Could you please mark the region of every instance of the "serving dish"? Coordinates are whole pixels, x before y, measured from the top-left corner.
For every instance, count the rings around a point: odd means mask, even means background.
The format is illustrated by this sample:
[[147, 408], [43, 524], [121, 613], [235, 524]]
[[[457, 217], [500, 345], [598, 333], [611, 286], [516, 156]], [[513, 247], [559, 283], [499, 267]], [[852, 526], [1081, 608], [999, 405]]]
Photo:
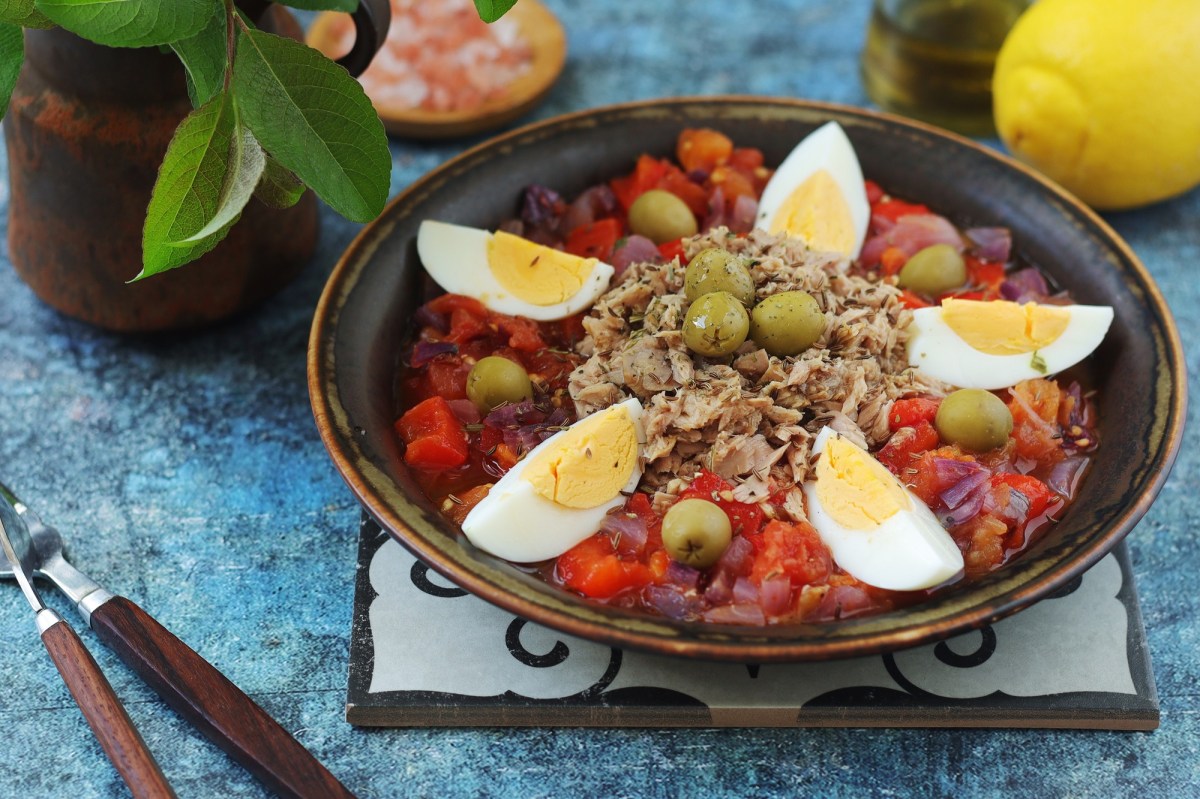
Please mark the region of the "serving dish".
[[[461, 587], [527, 619], [585, 638], [667, 654], [749, 662], [819, 660], [879, 653], [943, 638], [1010, 615], [1074, 579], [1129, 533], [1157, 495], [1179, 448], [1186, 396], [1182, 349], [1167, 306], [1144, 266], [1102, 219], [1038, 174], [973, 142], [925, 125], [858, 109], [803, 101], [742, 97], [714, 97], [635, 103], [584, 111], [525, 127], [473, 148], [417, 181], [351, 244], [331, 276], [316, 311], [309, 347], [309, 388], [317, 424], [335, 465], [369, 513], [401, 543]], [[682, 127], [708, 126], [722, 130], [740, 144], [762, 148], [768, 164], [778, 163], [803, 136], [831, 118], [845, 127], [867, 175], [898, 196], [923, 202], [961, 225], [1002, 225], [1012, 228], [1016, 254], [1049, 274], [1080, 303], [1113, 306], [1117, 320], [1090, 362], [1090, 384], [1099, 392], [1101, 448], [1074, 504], [1040, 541], [1008, 566], [923, 604], [880, 615], [841, 621], [748, 628], [669, 621], [587, 603], [471, 547], [419, 492], [405, 466], [392, 427], [396, 414], [393, 381], [411, 313], [437, 289], [423, 275], [415, 248], [417, 226], [427, 217], [487, 228], [512, 215], [522, 189], [531, 182], [552, 185], [567, 195], [627, 169], [640, 153], [667, 154]]]
[[[509, 85], [503, 95], [487, 101], [477, 107], [452, 111], [436, 111], [401, 106], [378, 98], [371, 98], [387, 132], [393, 136], [428, 140], [464, 137], [500, 127], [519, 118], [534, 108], [551, 89], [564, 68], [567, 46], [565, 31], [556, 16], [537, 0], [522, 0], [506, 15], [529, 45], [532, 59], [528, 70]], [[333, 58], [343, 55], [336, 49], [342, 30], [347, 24], [346, 14], [323, 12], [312, 22], [305, 40], [312, 47]]]

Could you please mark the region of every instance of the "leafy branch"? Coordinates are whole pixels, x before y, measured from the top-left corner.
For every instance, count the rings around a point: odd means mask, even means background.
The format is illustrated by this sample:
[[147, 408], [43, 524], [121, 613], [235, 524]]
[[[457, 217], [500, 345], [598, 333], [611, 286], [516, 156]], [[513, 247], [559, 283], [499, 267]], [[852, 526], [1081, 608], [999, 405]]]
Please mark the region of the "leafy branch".
[[[57, 25], [89, 41], [112, 47], [163, 47], [174, 52], [185, 68], [188, 94], [195, 109], [179, 125], [168, 147], [150, 199], [143, 234], [143, 267], [137, 280], [189, 263], [215, 247], [233, 226], [252, 197], [279, 208], [294, 205], [308, 188], [347, 219], [366, 223], [382, 211], [389, 191], [391, 159], [383, 126], [358, 82], [337, 64], [299, 42], [260, 31], [235, 9], [234, 0], [0, 0], [0, 112], [6, 109], [24, 57], [22, 28], [47, 28]], [[283, 0], [285, 5], [307, 10], [354, 11], [359, 0]], [[474, 0], [479, 16], [488, 23], [499, 19], [517, 0]]]

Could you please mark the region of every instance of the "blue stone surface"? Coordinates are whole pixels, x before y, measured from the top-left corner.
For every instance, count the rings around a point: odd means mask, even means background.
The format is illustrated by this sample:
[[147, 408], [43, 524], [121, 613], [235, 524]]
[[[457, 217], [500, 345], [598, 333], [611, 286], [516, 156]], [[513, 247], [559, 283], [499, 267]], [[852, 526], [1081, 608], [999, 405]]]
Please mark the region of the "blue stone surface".
[[[1200, 455], [1194, 418], [1172, 478], [1130, 541], [1162, 706], [1162, 728], [1153, 733], [924, 730], [770, 730], [354, 729], [343, 720], [358, 516], [355, 502], [326, 457], [308, 408], [304, 353], [312, 313], [326, 275], [358, 228], [325, 211], [320, 249], [299, 280], [251, 314], [187, 336], [121, 337], [100, 332], [48, 309], [17, 278], [5, 255], [0, 264], [0, 476], [66, 534], [74, 562], [112, 589], [137, 601], [240, 685], [360, 796], [842, 796], [1183, 797], [1200, 793], [1200, 605], [1196, 591], [1200, 564]], [[529, 120], [615, 101], [676, 95], [743, 92], [869, 105], [857, 73], [869, 0], [704, 0], [667, 4], [620, 0], [547, 0], [566, 23], [571, 43], [568, 68], [544, 105]], [[0, 586], [0, 723], [5, 728], [0, 797], [122, 797], [127, 795], [35, 636], [32, 615], [14, 585]], [[60, 598], [47, 591], [48, 602], [75, 623], [181, 797], [259, 797], [266, 792], [166, 707], [87, 630]], [[1200, 334], [1200, 191], [1179, 199], [1107, 218], [1136, 250], [1168, 296], [1185, 342], [1195, 397], [1195, 342]], [[393, 193], [476, 140], [436, 144], [393, 141]]]

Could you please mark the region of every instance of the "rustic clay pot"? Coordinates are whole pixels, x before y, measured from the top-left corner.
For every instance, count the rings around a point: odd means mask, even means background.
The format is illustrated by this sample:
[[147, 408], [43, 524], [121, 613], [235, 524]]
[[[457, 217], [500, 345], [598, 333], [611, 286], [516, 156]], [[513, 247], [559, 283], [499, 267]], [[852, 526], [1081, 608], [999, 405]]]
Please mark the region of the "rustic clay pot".
[[[125, 49], [101, 47], [59, 29], [26, 31], [26, 62], [15, 88], [4, 126], [10, 173], [9, 253], [17, 273], [43, 301], [66, 314], [115, 331], [148, 331], [194, 327], [213, 322], [259, 303], [291, 281], [312, 254], [317, 240], [317, 204], [310, 191], [290, 210], [273, 209], [253, 198], [225, 241], [193, 264], [132, 284], [127, 282], [140, 272], [142, 229], [156, 174], [174, 130], [190, 109], [184, 74], [178, 59], [155, 48]], [[352, 65], [363, 69], [384, 37], [372, 26], [388, 19], [358, 14], [360, 40]], [[293, 18], [274, 6], [262, 18], [262, 28], [293, 36], [301, 33]]]

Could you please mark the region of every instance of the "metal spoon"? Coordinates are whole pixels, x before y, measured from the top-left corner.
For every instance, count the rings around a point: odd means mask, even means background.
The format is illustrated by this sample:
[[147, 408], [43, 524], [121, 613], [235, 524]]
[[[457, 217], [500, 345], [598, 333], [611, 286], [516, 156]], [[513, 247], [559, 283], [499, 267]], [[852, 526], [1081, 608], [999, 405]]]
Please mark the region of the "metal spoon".
[[[0, 500], [10, 503], [24, 522], [32, 539], [32, 550], [24, 565], [57, 586], [73, 603], [95, 633], [166, 702], [196, 728], [278, 795], [298, 799], [355, 799], [353, 795], [319, 761], [229, 679], [130, 600], [116, 596], [71, 565], [64, 557], [62, 537], [0, 482]], [[0, 578], [13, 578], [13, 568], [5, 563], [0, 566]]]
[[24, 523], [10, 504], [0, 498], [0, 539], [9, 573], [15, 577], [35, 613], [40, 636], [51, 658], [100, 744], [136, 799], [175, 799], [175, 795], [150, 751], [101, 670], [74, 631], [57, 613], [45, 607], [32, 583], [30, 564], [33, 559], [33, 545]]

